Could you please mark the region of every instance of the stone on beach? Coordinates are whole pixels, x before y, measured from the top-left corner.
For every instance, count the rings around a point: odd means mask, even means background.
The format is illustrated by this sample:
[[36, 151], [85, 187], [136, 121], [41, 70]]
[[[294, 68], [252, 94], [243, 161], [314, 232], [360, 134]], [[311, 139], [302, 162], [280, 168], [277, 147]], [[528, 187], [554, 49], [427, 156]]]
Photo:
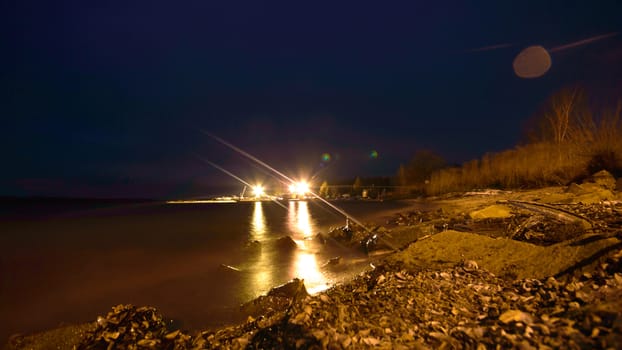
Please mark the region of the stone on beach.
[[277, 239], [275, 243], [276, 245], [279, 249], [288, 250], [293, 250], [297, 248], [298, 247], [295, 241], [289, 236], [284, 236], [278, 239]]
[[474, 211], [469, 214], [470, 217], [475, 220], [480, 220], [492, 218], [507, 218], [513, 215], [512, 214], [510, 208], [504, 205], [491, 205], [479, 210]]

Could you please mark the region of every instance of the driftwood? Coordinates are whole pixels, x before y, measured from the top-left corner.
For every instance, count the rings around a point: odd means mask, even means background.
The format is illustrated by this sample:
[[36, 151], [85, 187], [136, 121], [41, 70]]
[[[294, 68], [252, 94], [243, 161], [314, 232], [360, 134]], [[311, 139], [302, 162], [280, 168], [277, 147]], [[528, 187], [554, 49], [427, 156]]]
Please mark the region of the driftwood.
[[580, 224], [583, 229], [588, 230], [594, 226], [591, 221], [579, 215], [563, 209], [554, 207], [550, 205], [535, 202], [511, 200], [496, 201], [500, 204], [506, 204], [537, 213], [545, 217], [567, 224]]

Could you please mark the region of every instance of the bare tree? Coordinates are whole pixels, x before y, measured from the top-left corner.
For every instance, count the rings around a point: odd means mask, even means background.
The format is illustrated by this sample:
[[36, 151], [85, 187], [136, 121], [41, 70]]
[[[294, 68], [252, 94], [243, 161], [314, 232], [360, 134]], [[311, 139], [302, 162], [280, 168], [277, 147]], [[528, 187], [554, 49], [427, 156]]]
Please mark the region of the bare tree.
[[578, 119], [573, 119], [573, 114], [575, 111], [579, 102], [584, 99], [584, 92], [578, 87], [564, 89], [552, 96], [550, 100], [550, 111], [545, 114], [545, 118], [548, 122], [553, 142], [559, 145], [563, 143], [567, 140], [569, 134], [569, 130]]

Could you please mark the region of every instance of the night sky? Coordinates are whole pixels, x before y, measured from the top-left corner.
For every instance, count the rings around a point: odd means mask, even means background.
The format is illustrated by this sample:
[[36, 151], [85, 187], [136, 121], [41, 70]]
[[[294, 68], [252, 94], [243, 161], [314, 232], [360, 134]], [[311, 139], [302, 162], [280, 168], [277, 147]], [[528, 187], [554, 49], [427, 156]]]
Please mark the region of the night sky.
[[[39, 196], [175, 198], [205, 196], [218, 185], [236, 184], [235, 180], [203, 161], [207, 159], [248, 181], [265, 180], [269, 174], [207, 135], [211, 133], [249, 152], [292, 177], [311, 176], [333, 180], [359, 176], [394, 175], [400, 163], [406, 162], [418, 149], [434, 150], [451, 162], [458, 163], [515, 146], [525, 124], [555, 90], [578, 82], [599, 96], [621, 96], [622, 86], [622, 1], [381, 2], [377, 1], [326, 2], [196, 1], [17, 1], [0, 4], [1, 91], [0, 112], [2, 116], [0, 195]], [[515, 57], [531, 44], [551, 50], [552, 66], [544, 76], [531, 79], [518, 78], [511, 65]]]

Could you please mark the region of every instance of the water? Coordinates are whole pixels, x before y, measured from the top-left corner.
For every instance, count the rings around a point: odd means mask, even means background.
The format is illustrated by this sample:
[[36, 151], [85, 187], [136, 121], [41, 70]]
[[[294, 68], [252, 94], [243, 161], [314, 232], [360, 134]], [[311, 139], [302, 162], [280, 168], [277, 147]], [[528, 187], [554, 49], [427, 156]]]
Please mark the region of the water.
[[[310, 238], [319, 232], [327, 232], [330, 226], [344, 225], [345, 221], [341, 215], [317, 201], [284, 201], [283, 207], [271, 202], [253, 202], [210, 204], [120, 203], [52, 203], [20, 203], [0, 207], [0, 319], [0, 342], [4, 342], [10, 334], [21, 332], [27, 333], [68, 324], [91, 321], [109, 311], [111, 306], [122, 303], [154, 306], [167, 317], [173, 319], [184, 329], [193, 330], [216, 326], [239, 320], [239, 305], [266, 292], [272, 287], [296, 277], [303, 278], [310, 293], [320, 291], [361, 271], [369, 265], [363, 253], [334, 244], [325, 246]], [[339, 206], [363, 221], [372, 213], [405, 207], [401, 202], [341, 202]], [[291, 236], [298, 246], [292, 250], [280, 248], [277, 240], [284, 236]], [[344, 263], [334, 268], [323, 266], [326, 261], [335, 256], [342, 256]], [[224, 268], [223, 263], [239, 270]]]

